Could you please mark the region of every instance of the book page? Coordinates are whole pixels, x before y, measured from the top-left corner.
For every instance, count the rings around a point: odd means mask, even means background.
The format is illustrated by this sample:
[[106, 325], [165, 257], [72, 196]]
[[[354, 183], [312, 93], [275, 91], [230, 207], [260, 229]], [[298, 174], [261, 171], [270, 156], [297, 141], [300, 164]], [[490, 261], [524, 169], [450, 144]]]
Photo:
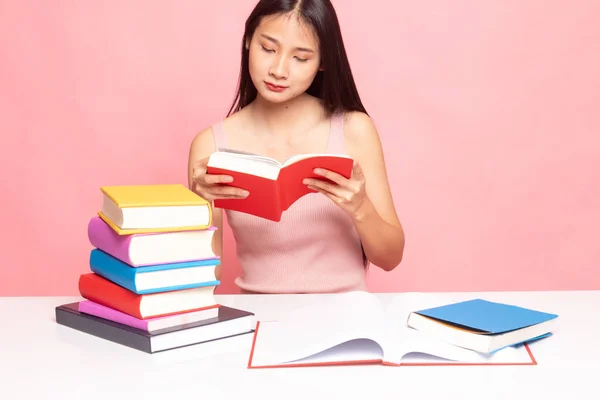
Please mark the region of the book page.
[[243, 151], [224, 148], [218, 148], [218, 153], [230, 156], [237, 158], [251, 159], [252, 160], [273, 164], [280, 166], [283, 165], [278, 161], [270, 157], [260, 155], [253, 153]]
[[293, 363], [301, 359], [303, 363], [316, 362], [311, 358], [322, 360], [326, 358], [346, 358], [350, 361], [375, 356], [378, 360], [382, 357], [381, 344], [383, 337], [384, 311], [377, 297], [367, 292], [351, 292], [337, 295], [325, 295], [309, 305], [294, 311], [277, 321], [261, 322], [257, 332], [252, 361], [252, 366], [276, 365], [286, 363]]
[[524, 346], [507, 348], [490, 355], [477, 352], [442, 341], [432, 336], [408, 327], [407, 322], [410, 313], [422, 309], [440, 306], [448, 303], [447, 299], [443, 300], [435, 294], [421, 293], [406, 293], [396, 296], [386, 309], [384, 353], [384, 361], [395, 364], [408, 363], [474, 363], [478, 364], [485, 363], [515, 363], [519, 364], [532, 362], [530, 357]]
[[262, 177], [273, 180], [278, 178], [282, 165], [276, 160], [268, 157], [235, 151], [220, 151], [211, 153], [208, 162], [207, 167], [218, 168]]
[[[351, 338], [352, 334], [345, 337], [332, 340], [314, 341], [312, 346], [302, 348], [296, 343], [299, 339], [303, 347], [309, 342], [299, 337], [301, 333], [294, 336], [288, 336], [286, 341], [282, 340], [281, 333], [276, 321], [266, 321], [260, 323], [253, 351], [251, 367], [286, 365], [309, 365], [321, 363], [347, 363], [383, 360], [383, 351], [377, 339], [362, 338], [358, 339]], [[298, 346], [297, 351], [286, 351], [292, 350], [293, 346]]]
[[[486, 364], [533, 364], [529, 354], [523, 346], [519, 347], [508, 347], [490, 356], [486, 356], [475, 352], [461, 352], [460, 359], [455, 360], [450, 357], [444, 358], [425, 353], [415, 352], [411, 352], [404, 355], [401, 360], [401, 364], [409, 364], [413, 363], [422, 364], [450, 364], [463, 363]], [[468, 356], [463, 358], [463, 354], [468, 354]]]
[[289, 165], [294, 163], [308, 158], [331, 157], [350, 158], [350, 157], [344, 154], [339, 154], [317, 153], [310, 153], [308, 154], [300, 154], [292, 156], [286, 159], [283, 164], [285, 166]]

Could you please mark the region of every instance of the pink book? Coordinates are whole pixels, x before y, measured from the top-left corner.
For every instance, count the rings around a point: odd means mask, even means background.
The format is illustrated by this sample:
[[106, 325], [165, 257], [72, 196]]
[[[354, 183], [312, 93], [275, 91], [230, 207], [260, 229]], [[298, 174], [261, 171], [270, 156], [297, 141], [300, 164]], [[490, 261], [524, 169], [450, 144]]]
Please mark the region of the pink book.
[[160, 329], [173, 327], [217, 317], [219, 312], [218, 304], [205, 309], [166, 316], [146, 319], [142, 320], [114, 309], [102, 305], [89, 300], [79, 301], [78, 308], [79, 312], [91, 315], [142, 330], [150, 333]]
[[214, 226], [206, 229], [187, 231], [144, 233], [125, 235], [119, 235], [103, 220], [96, 215], [88, 223], [88, 237], [91, 244], [97, 248], [133, 267], [204, 260], [217, 257], [212, 248], [212, 239], [216, 230]]

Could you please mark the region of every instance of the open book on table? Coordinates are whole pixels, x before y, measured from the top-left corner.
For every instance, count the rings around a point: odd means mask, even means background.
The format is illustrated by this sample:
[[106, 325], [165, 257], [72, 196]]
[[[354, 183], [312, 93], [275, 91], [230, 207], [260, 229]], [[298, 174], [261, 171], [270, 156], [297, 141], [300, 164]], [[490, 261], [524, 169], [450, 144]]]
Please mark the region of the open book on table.
[[207, 173], [228, 175], [233, 177], [233, 182], [225, 184], [250, 191], [245, 199], [216, 199], [213, 206], [246, 213], [275, 221], [279, 221], [283, 212], [301, 197], [314, 191], [301, 182], [305, 178], [327, 179], [321, 176], [314, 174], [313, 169], [318, 168], [327, 169], [338, 173], [347, 178], [351, 176], [353, 160], [344, 154], [303, 154], [290, 157], [282, 163], [272, 158], [245, 152], [226, 149], [219, 149], [208, 158]]
[[295, 310], [276, 321], [258, 321], [247, 368], [265, 368], [361, 364], [380, 364], [392, 366], [409, 365], [537, 365], [536, 361], [527, 343], [507, 347], [491, 354], [485, 354], [451, 344], [409, 327], [406, 322], [412, 311], [448, 304], [447, 299], [442, 300], [434, 295], [417, 293], [399, 294], [386, 306], [374, 295], [367, 292], [350, 292], [341, 294], [325, 295], [307, 306]]

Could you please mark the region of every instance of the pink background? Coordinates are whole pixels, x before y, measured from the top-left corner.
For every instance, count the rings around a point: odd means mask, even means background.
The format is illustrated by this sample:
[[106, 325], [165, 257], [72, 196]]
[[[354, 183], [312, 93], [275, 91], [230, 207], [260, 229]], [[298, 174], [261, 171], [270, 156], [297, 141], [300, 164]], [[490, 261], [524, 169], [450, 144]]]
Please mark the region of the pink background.
[[[600, 25], [593, 22], [600, 13], [600, 3], [591, 1], [431, 2], [375, 0], [335, 0], [355, 77], [365, 103], [380, 131], [394, 197], [408, 239], [402, 265], [389, 274], [374, 269], [369, 277], [371, 291], [434, 291], [600, 289], [599, 257], [600, 193]], [[86, 226], [101, 204], [100, 185], [186, 182], [187, 154], [193, 134], [224, 115], [234, 94], [238, 70], [238, 53], [244, 21], [255, 0], [83, 2], [53, 0], [44, 2], [4, 1], [0, 7], [0, 127], [2, 131], [2, 261], [0, 265], [0, 295], [76, 295], [78, 275], [89, 271]], [[238, 292], [231, 281], [239, 271], [230, 230], [226, 229], [225, 271], [219, 293]]]

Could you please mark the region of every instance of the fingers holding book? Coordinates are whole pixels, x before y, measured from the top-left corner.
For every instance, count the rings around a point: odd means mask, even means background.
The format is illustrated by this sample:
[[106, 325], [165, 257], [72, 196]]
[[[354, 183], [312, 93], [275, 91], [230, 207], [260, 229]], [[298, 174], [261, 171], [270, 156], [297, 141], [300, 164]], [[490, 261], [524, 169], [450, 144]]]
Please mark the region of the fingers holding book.
[[207, 167], [208, 157], [198, 161], [193, 169], [193, 190], [208, 201], [212, 201], [216, 199], [242, 199], [247, 197], [249, 193], [248, 191], [232, 186], [226, 185], [234, 180], [230, 175], [214, 174], [207, 174]]
[[355, 161], [353, 165], [352, 175], [349, 179], [335, 172], [321, 168], [314, 169], [315, 174], [321, 176], [326, 179], [307, 178], [302, 181], [310, 189], [322, 193], [331, 199], [339, 206], [353, 216], [359, 210], [367, 198], [365, 187], [365, 178], [359, 164]]

